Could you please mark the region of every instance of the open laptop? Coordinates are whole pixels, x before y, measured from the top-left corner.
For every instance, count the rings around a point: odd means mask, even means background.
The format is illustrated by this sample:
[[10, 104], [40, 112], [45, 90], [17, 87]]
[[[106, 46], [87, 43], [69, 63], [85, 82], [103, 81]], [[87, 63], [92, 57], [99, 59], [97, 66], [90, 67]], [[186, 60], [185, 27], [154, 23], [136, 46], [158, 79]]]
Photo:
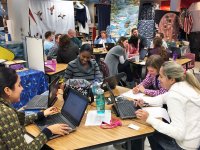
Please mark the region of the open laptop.
[[[70, 88], [64, 101], [65, 101], [62, 110], [61, 108], [61, 113], [56, 114], [49, 116], [42, 120], [37, 121], [35, 122], [40, 129], [42, 130], [46, 127], [53, 124], [62, 123], [68, 124], [72, 129], [70, 132], [71, 132], [77, 129], [76, 128], [80, 123], [87, 107], [89, 101], [88, 101], [87, 97], [84, 96], [75, 90], [74, 90]], [[52, 138], [58, 137], [60, 135], [53, 135]]]
[[108, 49], [108, 51], [116, 45], [113, 43], [105, 43], [105, 47], [107, 51]]
[[141, 108], [135, 106], [133, 102], [134, 101], [130, 101], [124, 97], [121, 96], [115, 97], [112, 91], [108, 85], [107, 83], [107, 87], [109, 91], [110, 95], [110, 102], [108, 102], [113, 104], [112, 108], [116, 115], [122, 119], [129, 119], [134, 118], [136, 117], [135, 112], [136, 111]]
[[108, 91], [107, 87], [105, 83], [109, 83], [108, 84], [111, 89], [115, 89], [118, 84], [123, 77], [126, 77], [126, 73], [122, 72], [120, 73], [117, 74], [117, 75], [106, 77], [103, 81], [102, 85], [101, 86], [102, 89], [104, 89], [104, 91]]
[[37, 95], [32, 98], [26, 105], [24, 108], [26, 110], [41, 109], [46, 109], [54, 104], [57, 98], [56, 95], [57, 97], [57, 93], [59, 86], [59, 77], [56, 77], [49, 86], [49, 94], [47, 95]]
[[141, 62], [143, 59], [144, 61], [144, 59], [147, 55], [148, 54], [148, 50], [144, 49], [141, 49], [139, 52]]
[[103, 44], [95, 44], [94, 43], [93, 48], [103, 48]]

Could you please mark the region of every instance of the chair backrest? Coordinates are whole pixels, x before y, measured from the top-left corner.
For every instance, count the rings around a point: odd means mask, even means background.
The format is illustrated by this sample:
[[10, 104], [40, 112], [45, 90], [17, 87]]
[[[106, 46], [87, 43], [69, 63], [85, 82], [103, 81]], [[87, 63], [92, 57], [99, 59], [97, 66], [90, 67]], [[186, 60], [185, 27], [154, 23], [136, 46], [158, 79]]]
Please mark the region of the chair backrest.
[[188, 69], [190, 69], [194, 68], [195, 64], [195, 54], [191, 53], [187, 53], [184, 55], [187, 59], [188, 58], [192, 60], [188, 66]]
[[103, 74], [103, 78], [109, 77], [110, 73], [109, 75], [109, 69], [107, 65], [104, 61], [100, 60], [99, 62], [99, 66], [100, 70], [102, 73]]

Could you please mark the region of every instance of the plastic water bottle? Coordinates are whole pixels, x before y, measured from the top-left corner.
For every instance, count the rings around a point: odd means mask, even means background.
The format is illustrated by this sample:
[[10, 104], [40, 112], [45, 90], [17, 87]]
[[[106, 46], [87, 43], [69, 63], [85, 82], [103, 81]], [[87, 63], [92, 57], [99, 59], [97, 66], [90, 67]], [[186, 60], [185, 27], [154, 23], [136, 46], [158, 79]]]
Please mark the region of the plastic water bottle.
[[97, 114], [99, 114], [100, 115], [105, 113], [105, 105], [104, 90], [100, 88], [98, 89], [97, 89], [96, 93], [97, 97], [96, 98], [96, 102]]
[[99, 85], [97, 81], [95, 80], [91, 86], [93, 95], [96, 96], [96, 92], [99, 87]]

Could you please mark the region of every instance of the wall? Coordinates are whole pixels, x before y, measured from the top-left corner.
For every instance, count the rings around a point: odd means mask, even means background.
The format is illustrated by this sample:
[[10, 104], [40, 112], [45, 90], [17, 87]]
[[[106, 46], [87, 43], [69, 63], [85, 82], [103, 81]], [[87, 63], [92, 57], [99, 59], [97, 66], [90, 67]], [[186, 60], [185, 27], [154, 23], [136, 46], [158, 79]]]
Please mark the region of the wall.
[[[12, 36], [13, 41], [21, 41], [22, 39], [22, 35], [23, 33], [26, 37], [28, 34], [29, 27], [28, 24], [28, 20], [29, 0], [9, 0], [7, 1], [8, 5], [8, 13], [9, 19], [13, 21], [13, 38]], [[22, 29], [22, 33], [21, 31]]]

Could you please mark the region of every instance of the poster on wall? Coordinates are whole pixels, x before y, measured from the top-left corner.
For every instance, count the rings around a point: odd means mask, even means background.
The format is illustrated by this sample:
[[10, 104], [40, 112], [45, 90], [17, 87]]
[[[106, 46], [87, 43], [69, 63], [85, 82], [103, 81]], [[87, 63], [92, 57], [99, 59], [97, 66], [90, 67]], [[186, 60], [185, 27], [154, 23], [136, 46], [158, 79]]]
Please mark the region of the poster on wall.
[[29, 35], [35, 37], [40, 37], [40, 38], [44, 36], [45, 32], [50, 31], [57, 33], [62, 33], [60, 34], [66, 33], [68, 29], [73, 29], [75, 28], [74, 19], [74, 10], [73, 3], [72, 1], [68, 1], [48, 0], [30, 0], [29, 7]]
[[177, 41], [178, 39], [179, 32], [180, 28], [179, 21], [179, 12], [168, 11], [160, 10], [156, 10], [155, 13], [155, 21], [156, 27], [158, 30], [160, 32], [164, 34], [164, 37], [166, 41]]
[[112, 0], [111, 3], [111, 18], [110, 29], [110, 33], [112, 37], [118, 38], [121, 36], [129, 36], [130, 34], [130, 32], [133, 27], [137, 27], [138, 22], [139, 8], [139, 0]]

